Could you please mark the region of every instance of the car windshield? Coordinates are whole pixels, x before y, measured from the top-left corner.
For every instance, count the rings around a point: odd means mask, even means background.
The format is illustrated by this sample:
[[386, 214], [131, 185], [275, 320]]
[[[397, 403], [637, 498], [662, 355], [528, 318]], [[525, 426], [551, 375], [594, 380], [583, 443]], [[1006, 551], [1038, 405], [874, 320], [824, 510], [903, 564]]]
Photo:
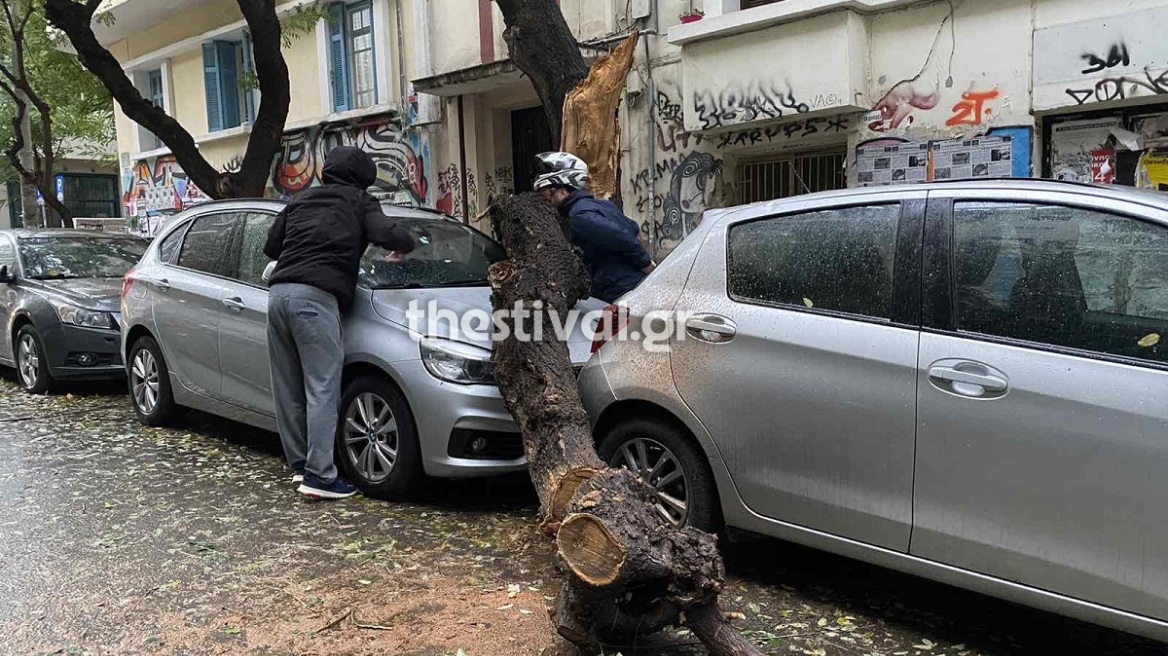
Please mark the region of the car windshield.
[[487, 285], [488, 266], [505, 258], [504, 249], [497, 243], [476, 230], [454, 221], [440, 219], [411, 217], [398, 220], [414, 235], [417, 245], [413, 251], [396, 261], [392, 253], [374, 245], [367, 250], [361, 264], [360, 281], [363, 286], [374, 289], [467, 286]]
[[20, 240], [20, 253], [26, 277], [33, 279], [99, 278], [120, 278], [137, 263], [145, 251], [147, 245], [145, 241], [129, 238], [35, 237]]

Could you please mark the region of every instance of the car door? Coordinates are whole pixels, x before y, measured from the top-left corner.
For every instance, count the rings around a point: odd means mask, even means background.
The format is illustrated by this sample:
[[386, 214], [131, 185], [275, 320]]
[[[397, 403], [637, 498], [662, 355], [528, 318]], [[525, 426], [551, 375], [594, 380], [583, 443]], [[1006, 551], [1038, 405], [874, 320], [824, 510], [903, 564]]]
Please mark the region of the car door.
[[846, 201], [794, 201], [782, 215], [736, 220], [711, 231], [676, 307], [686, 319], [686, 332], [672, 347], [673, 378], [680, 395], [710, 432], [745, 505], [762, 516], [905, 552], [910, 538], [915, 414], [915, 370], [919, 332], [919, 260], [924, 191], [902, 191], [897, 195], [877, 192], [853, 195]]
[[1168, 526], [1168, 284], [1168, 212], [1084, 193], [945, 191], [931, 194], [926, 243], [925, 323], [920, 352], [915, 517], [911, 554], [1068, 596], [1164, 620], [1168, 618]]
[[232, 246], [243, 219], [235, 212], [213, 212], [197, 217], [186, 231], [177, 259], [173, 265], [164, 265], [163, 276], [150, 282], [154, 319], [160, 343], [170, 369], [184, 387], [203, 396], [219, 399], [221, 390], [220, 359], [218, 340], [218, 329], [225, 309], [222, 303], [223, 291], [232, 268]]
[[241, 215], [243, 227], [235, 244], [235, 264], [231, 279], [224, 285], [221, 300], [223, 307], [219, 328], [219, 349], [222, 366], [222, 394], [228, 402], [267, 416], [274, 416], [267, 345], [267, 285], [262, 278], [262, 273], [270, 260], [263, 254], [263, 247], [275, 215], [269, 212], [249, 211]]
[[[19, 293], [13, 283], [0, 281], [0, 325], [7, 327], [12, 325], [12, 314], [19, 300]], [[16, 247], [10, 235], [0, 235], [0, 267], [7, 267], [10, 276], [18, 275], [18, 261]], [[11, 339], [0, 339], [0, 360], [10, 363], [14, 363], [14, 353]]]

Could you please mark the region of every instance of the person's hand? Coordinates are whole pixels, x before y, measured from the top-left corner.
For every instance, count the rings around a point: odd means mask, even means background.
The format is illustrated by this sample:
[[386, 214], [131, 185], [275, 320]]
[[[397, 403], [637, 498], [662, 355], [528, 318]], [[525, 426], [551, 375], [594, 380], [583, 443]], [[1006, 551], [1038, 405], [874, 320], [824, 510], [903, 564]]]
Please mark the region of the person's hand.
[[392, 263], [400, 263], [404, 261], [406, 257], [406, 254], [400, 252], [394, 251], [390, 251], [382, 258], [385, 262]]
[[646, 276], [654, 271], [657, 266], [656, 262], [651, 261], [649, 265], [642, 270], [642, 271]]

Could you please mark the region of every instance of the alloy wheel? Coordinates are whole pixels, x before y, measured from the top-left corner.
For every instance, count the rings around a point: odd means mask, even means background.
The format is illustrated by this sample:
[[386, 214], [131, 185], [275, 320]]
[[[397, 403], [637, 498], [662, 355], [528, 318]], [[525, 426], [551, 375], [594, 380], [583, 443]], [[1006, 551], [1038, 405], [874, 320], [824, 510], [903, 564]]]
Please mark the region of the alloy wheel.
[[159, 372], [157, 360], [149, 350], [141, 349], [135, 354], [131, 369], [131, 382], [135, 404], [144, 415], [150, 415], [156, 407], [158, 402], [160, 389]]
[[398, 456], [399, 440], [397, 422], [388, 402], [379, 395], [372, 393], [363, 393], [354, 398], [347, 409], [344, 421], [344, 444], [350, 461], [361, 477], [370, 483], [377, 483], [386, 479], [391, 473]]
[[609, 465], [613, 467], [623, 467], [632, 471], [644, 482], [652, 487], [657, 500], [655, 505], [659, 513], [676, 527], [684, 525], [689, 515], [688, 488], [685, 473], [677, 457], [666, 446], [655, 440], [644, 438], [635, 438], [625, 443], [611, 456]]
[[39, 361], [40, 356], [36, 341], [31, 333], [26, 333], [21, 336], [19, 345], [20, 357], [20, 367], [19, 367], [21, 379], [26, 387], [31, 388], [36, 386], [40, 374]]

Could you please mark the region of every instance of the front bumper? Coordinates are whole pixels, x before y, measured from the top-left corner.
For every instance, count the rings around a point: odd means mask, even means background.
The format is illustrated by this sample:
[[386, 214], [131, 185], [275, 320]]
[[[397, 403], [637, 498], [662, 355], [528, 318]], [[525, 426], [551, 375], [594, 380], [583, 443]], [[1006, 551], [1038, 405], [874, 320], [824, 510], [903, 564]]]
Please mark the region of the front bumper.
[[427, 371], [420, 360], [394, 363], [393, 368], [399, 375], [414, 417], [419, 436], [424, 469], [428, 475], [443, 478], [462, 478], [488, 476], [526, 470], [526, 461], [523, 456], [498, 458], [489, 457], [493, 449], [488, 449], [484, 457], [458, 457], [450, 453], [463, 453], [468, 440], [480, 436], [504, 452], [514, 452], [519, 430], [505, 404], [498, 388], [491, 385], [463, 385], [438, 380]]
[[126, 371], [120, 348], [120, 331], [116, 329], [98, 329], [60, 324], [39, 332], [47, 358], [50, 375], [57, 379], [109, 379], [123, 377]]

